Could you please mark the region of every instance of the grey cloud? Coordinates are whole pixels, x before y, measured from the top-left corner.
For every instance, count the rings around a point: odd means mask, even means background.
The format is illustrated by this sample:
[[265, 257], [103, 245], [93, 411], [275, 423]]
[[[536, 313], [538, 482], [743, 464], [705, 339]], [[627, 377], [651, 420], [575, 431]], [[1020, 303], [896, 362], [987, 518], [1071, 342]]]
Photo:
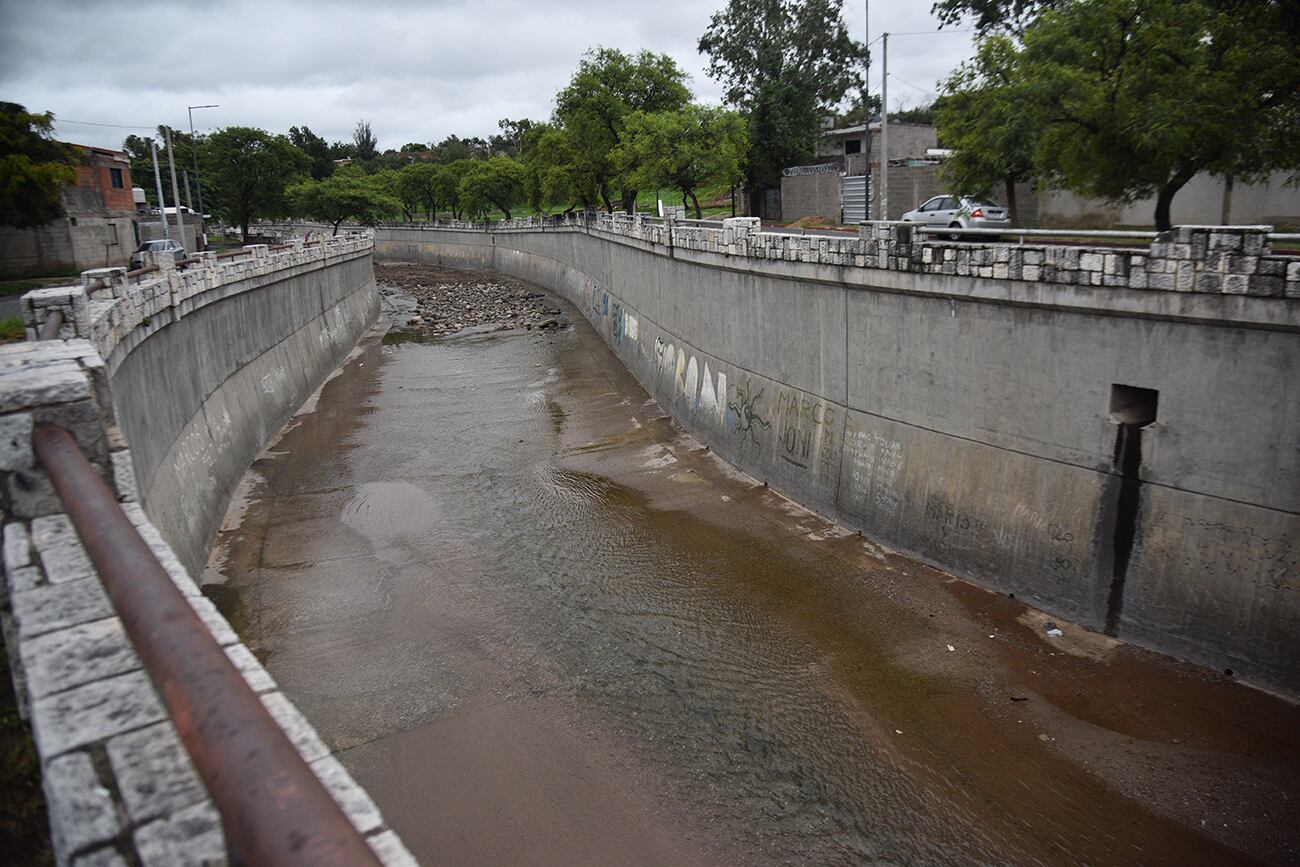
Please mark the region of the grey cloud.
[[[368, 118], [385, 148], [449, 135], [493, 134], [499, 117], [549, 117], [555, 92], [567, 82], [583, 51], [600, 44], [634, 52], [643, 48], [670, 53], [689, 74], [698, 99], [720, 100], [720, 87], [708, 78], [695, 44], [721, 0], [663, 0], [653, 3], [618, 0], [400, 0], [363, 4], [333, 0], [296, 3], [247, 0], [121, 4], [100, 0], [29, 2], [0, 0], [0, 97], [65, 119], [113, 124], [186, 124], [185, 105], [216, 102], [223, 107], [194, 115], [201, 129], [245, 123], [277, 131], [304, 124], [329, 139], [347, 139], [357, 118]], [[946, 35], [934, 37], [900, 37], [891, 44], [890, 69], [928, 91], [970, 52], [969, 37]], [[872, 3], [872, 31], [934, 30], [928, 0]], [[64, 123], [57, 128], [64, 139], [115, 146], [130, 130]], [[861, 4], [849, 0], [844, 11], [857, 38], [861, 38]], [[923, 97], [909, 87], [891, 82], [891, 105], [901, 96], [914, 105]], [[877, 65], [871, 90], [879, 90]]]

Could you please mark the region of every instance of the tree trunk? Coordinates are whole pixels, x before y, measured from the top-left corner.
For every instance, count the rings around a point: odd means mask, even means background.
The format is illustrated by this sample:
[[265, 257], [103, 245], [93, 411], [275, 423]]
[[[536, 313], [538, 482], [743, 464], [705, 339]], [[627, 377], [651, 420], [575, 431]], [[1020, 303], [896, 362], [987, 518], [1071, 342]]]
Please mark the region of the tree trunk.
[[1171, 205], [1175, 194], [1196, 174], [1196, 169], [1183, 169], [1176, 173], [1158, 192], [1155, 213], [1156, 231], [1161, 232], [1168, 231], [1173, 228], [1171, 217]]
[[1232, 175], [1227, 175], [1224, 180], [1224, 191], [1222, 201], [1220, 225], [1231, 225], [1231, 213], [1234, 183], [1234, 179]]
[[696, 195], [692, 190], [689, 195], [694, 207], [695, 217], [697, 220], [702, 219], [702, 212], [700, 204]]
[[241, 223], [241, 236], [242, 244], [247, 245], [249, 240], [249, 221], [245, 218]]
[[334, 222], [332, 235], [337, 237], [338, 230], [341, 223], [344, 219], [341, 219]]
[[732, 184], [730, 189], [731, 209], [731, 216], [736, 218], [736, 185]]
[[503, 207], [502, 211], [506, 220], [512, 219], [510, 210]]
[[623, 190], [620, 204], [624, 211], [628, 213], [634, 213], [636, 210], [636, 199], [639, 192], [635, 190]]
[[761, 216], [761, 207], [763, 192], [761, 188], [754, 186], [746, 190], [748, 202], [746, 216]]
[[1019, 218], [1015, 187], [1015, 178], [1008, 176], [1005, 180], [1005, 184], [1008, 219], [1015, 225]]

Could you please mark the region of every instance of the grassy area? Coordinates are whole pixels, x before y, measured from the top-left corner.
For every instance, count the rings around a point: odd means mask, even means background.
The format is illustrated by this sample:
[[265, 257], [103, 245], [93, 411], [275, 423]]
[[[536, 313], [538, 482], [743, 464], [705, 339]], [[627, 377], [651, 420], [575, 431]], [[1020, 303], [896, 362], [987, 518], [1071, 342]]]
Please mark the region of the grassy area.
[[25, 333], [23, 322], [20, 316], [9, 316], [11, 317], [0, 318], [0, 342], [12, 342], [24, 339]]

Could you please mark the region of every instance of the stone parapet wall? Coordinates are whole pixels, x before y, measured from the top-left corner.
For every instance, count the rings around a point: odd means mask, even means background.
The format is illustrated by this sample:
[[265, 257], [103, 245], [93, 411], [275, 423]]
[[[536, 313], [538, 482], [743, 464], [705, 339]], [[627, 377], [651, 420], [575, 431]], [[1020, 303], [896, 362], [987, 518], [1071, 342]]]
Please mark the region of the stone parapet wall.
[[[221, 301], [281, 284], [304, 270], [363, 256], [368, 265], [372, 240], [368, 235], [341, 238], [332, 243], [272, 250], [256, 247], [236, 257], [205, 257], [201, 267], [177, 270], [167, 261], [141, 281], [116, 268], [85, 273], [81, 286], [39, 290], [24, 297], [24, 317], [33, 333], [56, 308], [65, 316], [61, 338], [0, 346], [0, 477], [4, 500], [3, 567], [0, 619], [22, 713], [29, 718], [39, 755], [56, 859], [59, 865], [132, 865], [223, 864], [228, 862], [219, 815], [197, 775], [158, 696], [30, 443], [35, 425], [53, 423], [69, 431], [115, 493], [128, 516], [194, 610], [303, 757], [386, 865], [415, 864], [365, 791], [356, 784], [200, 589], [144, 503], [117, 405], [133, 406], [115, 392], [137, 384], [114, 376], [130, 354], [163, 329]], [[200, 345], [187, 356], [170, 359], [177, 368], [208, 364]], [[167, 394], [145, 395], [145, 405], [164, 406]], [[311, 310], [305, 329], [322, 316]], [[327, 370], [305, 373], [321, 380]]]
[[571, 215], [563, 219], [529, 218], [492, 223], [442, 222], [429, 228], [511, 231], [543, 231], [566, 227], [580, 227], [673, 248], [762, 260], [1036, 283], [1177, 292], [1215, 293], [1300, 298], [1300, 258], [1274, 255], [1269, 239], [1271, 226], [1182, 226], [1158, 236], [1148, 249], [1032, 244], [988, 243], [949, 240], [932, 232], [918, 233], [913, 224], [893, 222], [862, 223], [856, 237], [763, 232], [759, 218], [731, 218], [714, 225], [659, 220], [637, 215], [598, 213], [588, 222]]

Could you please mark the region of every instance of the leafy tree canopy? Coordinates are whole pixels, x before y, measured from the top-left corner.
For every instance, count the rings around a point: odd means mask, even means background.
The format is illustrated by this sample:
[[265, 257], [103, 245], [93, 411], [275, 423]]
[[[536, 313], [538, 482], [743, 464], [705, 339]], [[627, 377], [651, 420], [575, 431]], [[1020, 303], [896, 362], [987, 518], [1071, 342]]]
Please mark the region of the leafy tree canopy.
[[751, 199], [751, 213], [755, 213], [763, 189], [777, 185], [783, 168], [807, 161], [814, 152], [822, 117], [833, 112], [853, 86], [861, 86], [866, 49], [850, 37], [842, 17], [842, 0], [729, 0], [728, 6], [713, 15], [709, 26], [698, 42], [699, 50], [710, 57], [710, 75], [724, 84], [726, 102], [740, 109], [748, 120], [750, 149], [747, 178]]
[[1019, 219], [1014, 184], [1029, 179], [1035, 169], [1035, 149], [1042, 121], [1034, 112], [1025, 110], [1032, 97], [1017, 78], [1014, 67], [1016, 49], [1012, 40], [1004, 36], [991, 36], [980, 41], [976, 58], [957, 69], [945, 84], [946, 95], [940, 98], [934, 108], [940, 141], [955, 153], [941, 168], [941, 175], [952, 189], [966, 195], [983, 196], [1002, 188], [1011, 220]]
[[[127, 152], [132, 177], [135, 185], [144, 189], [148, 203], [154, 207], [158, 206], [150, 143], [157, 144], [160, 173], [164, 186], [164, 198], [170, 200], [171, 194], [166, 146], [168, 126], [159, 125], [155, 136], [127, 135], [121, 148]], [[184, 190], [182, 175], [193, 166], [194, 138], [186, 131], [171, 129], [173, 156], [183, 196]], [[205, 196], [209, 194], [209, 185], [205, 180], [203, 187]]]
[[294, 126], [289, 129], [288, 136], [291, 143], [305, 153], [311, 160], [310, 172], [313, 179], [318, 180], [328, 177], [332, 174], [335, 168], [334, 159], [330, 146], [323, 138], [315, 134], [306, 126]]
[[353, 135], [353, 143], [355, 147], [355, 159], [364, 163], [374, 160], [378, 155], [378, 139], [372, 132], [370, 123], [365, 120], [359, 120], [356, 125]]
[[618, 150], [617, 160], [628, 173], [632, 183], [644, 187], [676, 188], [682, 192], [684, 205], [689, 199], [698, 220], [702, 215], [696, 191], [706, 184], [718, 182], [732, 186], [741, 180], [746, 143], [746, 124], [737, 112], [691, 104], [676, 111], [634, 112], [625, 118], [623, 141]]
[[622, 138], [624, 117], [635, 111], [653, 112], [679, 110], [689, 102], [690, 93], [685, 83], [687, 76], [668, 55], [644, 51], [632, 56], [615, 49], [597, 48], [584, 55], [569, 84], [556, 96], [555, 122], [569, 133], [568, 146], [577, 174], [594, 178], [598, 194], [608, 210], [613, 210], [612, 195], [619, 189], [622, 207], [630, 211], [634, 206], [637, 191], [626, 173], [620, 174], [613, 155]]
[[294, 213], [309, 218], [330, 222], [336, 235], [341, 222], [354, 220], [364, 225], [373, 225], [386, 214], [398, 212], [400, 204], [384, 190], [382, 182], [353, 167], [343, 167], [324, 180], [306, 180], [289, 186], [284, 193]]
[[932, 13], [938, 17], [942, 26], [955, 25], [967, 18], [971, 19], [976, 29], [985, 34], [1001, 30], [1019, 30], [1023, 23], [1038, 12], [1053, 5], [1056, 0], [936, 0], [932, 7]]
[[76, 149], [53, 139], [53, 114], [28, 113], [22, 105], [0, 101], [0, 225], [21, 228], [42, 225], [64, 214], [61, 198], [62, 187], [75, 182], [76, 176], [74, 165], [78, 158]]
[[247, 241], [249, 225], [253, 220], [281, 216], [290, 210], [284, 196], [285, 187], [307, 176], [311, 163], [310, 158], [291, 143], [287, 137], [248, 127], [229, 127], [210, 134], [199, 148], [206, 181], [212, 184], [211, 207], [226, 220], [241, 227], [243, 238]]
[[[1160, 230], [1169, 228], [1172, 197], [1197, 173], [1205, 172], [1247, 180], [1260, 179], [1275, 170], [1300, 171], [1300, 17], [1300, 8], [1281, 0], [1073, 0], [1056, 0], [1013, 37], [987, 36], [980, 52], [990, 63], [957, 75], [952, 91], [953, 111], [945, 114], [945, 140], [961, 136], [969, 161], [1004, 170], [1021, 164], [1024, 128], [1033, 136], [1033, 164], [1037, 174], [1053, 185], [1120, 202], [1156, 196], [1155, 223]], [[999, 134], [979, 113], [989, 113], [1015, 126]], [[981, 143], [975, 129], [993, 133]]]
[[432, 147], [433, 161], [447, 166], [459, 160], [483, 158], [488, 156], [488, 145], [480, 138], [474, 137], [463, 139], [455, 135], [449, 135]]
[[506, 156], [495, 156], [488, 159], [471, 162], [459, 183], [459, 197], [461, 206], [471, 214], [486, 213], [491, 205], [502, 211], [507, 220], [511, 218], [511, 209], [517, 206], [524, 198], [524, 168], [518, 161]]
[[536, 123], [528, 119], [512, 120], [508, 118], [504, 118], [498, 121], [498, 126], [501, 131], [499, 135], [493, 135], [488, 138], [489, 146], [492, 153], [518, 157], [522, 155], [527, 135]]

